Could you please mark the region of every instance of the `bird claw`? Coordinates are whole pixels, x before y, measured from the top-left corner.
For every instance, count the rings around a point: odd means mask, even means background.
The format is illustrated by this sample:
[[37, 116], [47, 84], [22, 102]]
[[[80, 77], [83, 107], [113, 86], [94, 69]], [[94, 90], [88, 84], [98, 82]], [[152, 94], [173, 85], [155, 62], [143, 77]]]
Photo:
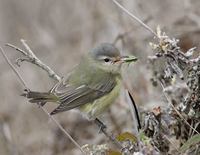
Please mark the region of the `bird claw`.
[[24, 93], [19, 96], [23, 96], [27, 98], [28, 98], [28, 95], [30, 91], [29, 89], [24, 89]]
[[104, 130], [108, 127], [106, 125], [102, 124], [103, 125], [99, 126], [99, 131], [98, 132], [100, 133], [104, 131], [106, 131]]
[[98, 119], [95, 119], [95, 122], [99, 128], [99, 133], [104, 132], [107, 127], [105, 124]]

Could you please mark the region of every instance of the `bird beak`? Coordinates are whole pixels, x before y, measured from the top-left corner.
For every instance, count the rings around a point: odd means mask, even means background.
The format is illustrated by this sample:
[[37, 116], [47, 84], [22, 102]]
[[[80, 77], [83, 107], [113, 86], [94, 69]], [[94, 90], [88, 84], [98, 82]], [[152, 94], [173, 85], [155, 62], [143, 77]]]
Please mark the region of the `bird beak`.
[[134, 56], [121, 56], [120, 61], [122, 61], [124, 63], [129, 63], [134, 62], [138, 60], [138, 58]]
[[115, 63], [117, 62], [122, 63], [129, 63], [134, 62], [138, 60], [138, 58], [134, 56], [123, 56], [116, 58]]

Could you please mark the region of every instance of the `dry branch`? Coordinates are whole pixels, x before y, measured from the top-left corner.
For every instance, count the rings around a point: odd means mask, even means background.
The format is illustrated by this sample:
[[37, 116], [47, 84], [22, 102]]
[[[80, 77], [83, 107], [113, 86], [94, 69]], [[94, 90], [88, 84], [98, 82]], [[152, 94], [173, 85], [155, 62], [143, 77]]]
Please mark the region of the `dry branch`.
[[[54, 73], [53, 75], [54, 76], [49, 76], [53, 78], [57, 77], [57, 79], [60, 79], [60, 77], [55, 74], [51, 69], [39, 60], [33, 53], [29, 47], [25, 42], [23, 39], [22, 42], [23, 44], [27, 50], [27, 52], [24, 51], [10, 44], [6, 44], [10, 47], [15, 47], [16, 50], [21, 52], [22, 54], [26, 55], [28, 59], [33, 60], [34, 58], [34, 61], [28, 61], [39, 66], [43, 69], [48, 69], [47, 72]], [[40, 107], [48, 116], [60, 129], [75, 145], [83, 154], [85, 154], [84, 150], [81, 147], [71, 136], [60, 124], [54, 117], [49, 114], [49, 113], [44, 107], [40, 106]], [[3, 56], [9, 65], [15, 73], [19, 79], [21, 83], [25, 88], [26, 89], [30, 89], [27, 86], [27, 85], [20, 74], [10, 61], [6, 55], [3, 49], [0, 46], [0, 50]], [[30, 59], [29, 57], [30, 55]], [[44, 67], [45, 66], [47, 67]]]
[[36, 65], [47, 72], [50, 78], [52, 78], [57, 81], [60, 81], [61, 79], [50, 67], [45, 64], [39, 59], [37, 57], [26, 43], [26, 41], [22, 39], [21, 40], [21, 41], [26, 50], [26, 51], [23, 50], [11, 44], [7, 43], [6, 46], [13, 48], [17, 51], [18, 51], [25, 57], [23, 58], [18, 58], [16, 61], [17, 65], [19, 66], [21, 61], [22, 62], [25, 61]]

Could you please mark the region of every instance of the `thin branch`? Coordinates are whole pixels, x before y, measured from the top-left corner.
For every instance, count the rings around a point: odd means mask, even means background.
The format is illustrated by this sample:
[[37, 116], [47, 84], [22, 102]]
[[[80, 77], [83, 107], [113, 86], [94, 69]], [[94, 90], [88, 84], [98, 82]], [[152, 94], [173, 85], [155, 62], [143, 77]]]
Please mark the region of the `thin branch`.
[[21, 40], [21, 41], [24, 46], [26, 50], [26, 51], [23, 50], [11, 44], [6, 44], [6, 46], [13, 48], [21, 53], [26, 57], [24, 58], [17, 59], [17, 64], [19, 64], [19, 62], [26, 61], [30, 63], [34, 64], [38, 66], [47, 72], [49, 76], [50, 77], [56, 80], [56, 81], [60, 81], [61, 79], [50, 67], [45, 64], [39, 59], [37, 57], [26, 43], [26, 41], [22, 39]]
[[60, 129], [66, 136], [68, 138], [76, 145], [83, 154], [85, 154], [85, 153], [81, 146], [79, 146], [81, 145], [77, 143], [73, 138], [61, 125], [52, 115], [50, 115], [48, 111], [42, 106], [41, 107], [41, 108], [51, 119]]
[[141, 20], [136, 16], [134, 15], [125, 8], [119, 3], [115, 0], [112, 0], [114, 4], [115, 4], [122, 10], [131, 17], [139, 23], [146, 29], [150, 32], [156, 37], [158, 38], [157, 34], [147, 25]]
[[12, 69], [17, 76], [23, 86], [27, 89], [26, 83], [25, 82], [18, 71], [17, 70], [8, 58], [2, 48], [1, 46], [0, 49], [0, 50], [2, 54], [6, 61]]
[[16, 46], [15, 46], [11, 44], [8, 43], [6, 44], [5, 45], [14, 49], [17, 51], [21, 52], [23, 55], [27, 56], [27, 53], [25, 52], [21, 49]]
[[28, 56], [29, 54], [29, 59], [30, 57], [34, 58], [31, 60], [34, 61], [36, 65], [37, 65], [41, 68], [47, 72], [50, 77], [58, 81], [62, 80], [61, 79], [51, 68], [38, 59], [31, 49], [30, 48], [26, 43], [27, 42], [23, 39], [21, 39], [22, 44], [23, 44], [27, 51]]
[[193, 132], [194, 131], [198, 134], [200, 134], [194, 127], [192, 127], [182, 115], [171, 102], [169, 98], [165, 92], [164, 89], [165, 89], [162, 83], [160, 82], [159, 82], [163, 90], [164, 95], [168, 102], [179, 116], [182, 120], [183, 118], [183, 120], [192, 130], [193, 128]]
[[[120, 39], [122, 42], [123, 45], [125, 41], [124, 39], [128, 36], [132, 34], [136, 28], [134, 27], [131, 28], [131, 29], [122, 33], [120, 33], [117, 35], [112, 43], [115, 45], [116, 45], [116, 44]], [[148, 17], [144, 20], [144, 23], [146, 23], [150, 20], [151, 20], [152, 17], [150, 16]]]
[[[82, 153], [85, 154], [84, 150], [81, 147], [71, 136], [60, 124], [54, 117], [50, 115], [48, 111], [43, 107], [40, 108], [48, 115], [48, 116], [60, 129], [74, 144], [76, 146], [77, 146]], [[6, 55], [3, 49], [0, 46], [0, 50], [2, 54], [6, 61], [17, 76], [23, 86], [27, 89], [28, 89], [28, 88], [25, 82], [20, 74], [14, 66]], [[19, 50], [16, 51], [21, 51], [23, 54], [23, 52], [25, 53], [24, 51], [20, 49], [18, 48], [14, 48]]]
[[179, 149], [178, 149], [176, 144], [166, 135], [163, 134], [163, 137], [167, 139], [170, 144], [171, 142], [171, 145], [176, 151], [180, 153]]

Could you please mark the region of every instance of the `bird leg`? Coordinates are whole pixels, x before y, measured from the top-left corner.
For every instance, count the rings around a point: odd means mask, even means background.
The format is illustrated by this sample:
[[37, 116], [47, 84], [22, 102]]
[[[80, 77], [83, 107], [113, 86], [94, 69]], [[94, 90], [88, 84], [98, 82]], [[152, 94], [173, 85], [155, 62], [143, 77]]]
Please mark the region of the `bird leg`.
[[104, 130], [105, 131], [107, 127], [104, 123], [97, 118], [95, 119], [95, 123], [99, 128], [99, 133], [102, 132], [102, 134]]
[[115, 145], [121, 149], [122, 147], [122, 146], [118, 140], [116, 140], [115, 136], [111, 133], [110, 133], [106, 130], [107, 128], [105, 124], [97, 118], [94, 120], [94, 121], [97, 126], [99, 127], [99, 131], [101, 132], [112, 141]]

